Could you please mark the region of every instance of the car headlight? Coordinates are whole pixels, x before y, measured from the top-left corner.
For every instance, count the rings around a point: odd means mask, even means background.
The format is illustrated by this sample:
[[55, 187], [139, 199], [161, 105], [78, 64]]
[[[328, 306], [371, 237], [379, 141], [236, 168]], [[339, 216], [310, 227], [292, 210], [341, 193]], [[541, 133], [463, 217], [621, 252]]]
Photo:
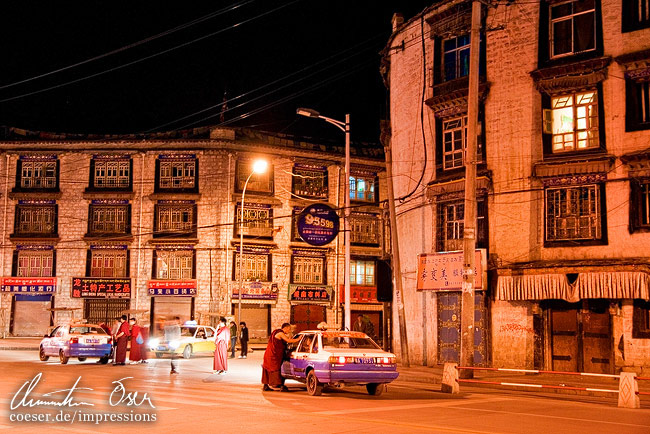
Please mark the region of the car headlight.
[[169, 342], [169, 346], [170, 348], [175, 350], [180, 344], [181, 343], [177, 340], [173, 340]]
[[157, 347], [160, 341], [158, 338], [152, 338], [154, 339], [150, 339], [148, 342], [149, 347]]

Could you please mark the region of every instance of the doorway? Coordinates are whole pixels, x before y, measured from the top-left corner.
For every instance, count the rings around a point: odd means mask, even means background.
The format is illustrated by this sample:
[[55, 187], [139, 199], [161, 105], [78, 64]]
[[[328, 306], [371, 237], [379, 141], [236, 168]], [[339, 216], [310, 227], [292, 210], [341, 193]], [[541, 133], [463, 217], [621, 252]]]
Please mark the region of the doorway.
[[324, 306], [311, 304], [296, 304], [291, 306], [291, 323], [296, 327], [295, 332], [297, 333], [304, 330], [315, 330], [320, 322], [326, 322], [326, 309]]

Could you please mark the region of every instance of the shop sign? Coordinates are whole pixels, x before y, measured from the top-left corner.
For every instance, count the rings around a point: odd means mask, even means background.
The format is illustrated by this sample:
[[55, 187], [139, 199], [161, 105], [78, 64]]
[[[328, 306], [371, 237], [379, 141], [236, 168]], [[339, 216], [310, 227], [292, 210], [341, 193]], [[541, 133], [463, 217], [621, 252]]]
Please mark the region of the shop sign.
[[320, 246], [327, 244], [334, 240], [339, 232], [339, 216], [329, 205], [322, 203], [306, 206], [298, 217], [297, 225], [300, 237], [307, 243], [311, 245]]
[[149, 280], [147, 284], [148, 286], [148, 292], [150, 296], [197, 296], [197, 284], [196, 280]]
[[53, 294], [56, 292], [57, 282], [57, 277], [35, 277], [31, 278], [15, 277], [3, 277], [1, 287], [2, 292], [19, 293], [24, 294], [35, 293], [42, 293]]
[[[278, 298], [278, 283], [249, 281], [242, 282], [243, 288], [241, 299], [252, 299], [275, 300]], [[239, 282], [234, 282], [232, 293], [232, 297], [233, 301], [239, 299]]]
[[[426, 254], [420, 254], [418, 258], [417, 285], [417, 290], [452, 291], [461, 291], [463, 280], [463, 269], [464, 255], [462, 251], [460, 252], [449, 252]], [[487, 267], [481, 262], [486, 258], [482, 250], [476, 250], [475, 255], [475, 266], [474, 270], [475, 276], [475, 289], [483, 289], [483, 271]]]
[[72, 298], [107, 298], [111, 299], [118, 298], [130, 298], [131, 294], [131, 278], [105, 278], [83, 277], [72, 277]]
[[288, 284], [288, 300], [292, 302], [331, 303], [332, 286], [320, 285], [298, 284]]
[[[356, 303], [378, 303], [377, 296], [377, 290], [376, 286], [354, 286], [350, 285], [350, 301]], [[345, 300], [345, 285], [340, 285], [339, 303], [343, 304]]]

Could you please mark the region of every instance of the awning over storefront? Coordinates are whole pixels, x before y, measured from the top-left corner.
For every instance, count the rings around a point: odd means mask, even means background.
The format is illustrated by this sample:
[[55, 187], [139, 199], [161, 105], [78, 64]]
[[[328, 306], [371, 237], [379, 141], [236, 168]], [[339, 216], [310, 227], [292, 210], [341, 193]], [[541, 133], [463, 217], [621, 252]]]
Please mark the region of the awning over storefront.
[[539, 274], [529, 274], [509, 276], [505, 275], [498, 277], [496, 292], [496, 300], [528, 300], [561, 299], [571, 302], [576, 302], [581, 299], [592, 298], [627, 299], [650, 299], [650, 275], [644, 272], [630, 271], [621, 271], [619, 272], [591, 272], [579, 273], [574, 283], [570, 284], [566, 274], [553, 273]]

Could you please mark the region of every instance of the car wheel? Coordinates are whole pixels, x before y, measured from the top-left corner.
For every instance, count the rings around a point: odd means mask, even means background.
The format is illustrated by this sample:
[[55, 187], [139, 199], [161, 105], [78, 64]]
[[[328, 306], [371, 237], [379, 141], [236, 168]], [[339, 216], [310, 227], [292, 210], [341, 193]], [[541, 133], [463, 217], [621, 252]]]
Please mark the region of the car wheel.
[[64, 351], [62, 350], [61, 349], [59, 353], [60, 363], [63, 364], [67, 364], [69, 359], [69, 357], [65, 355]]
[[323, 386], [318, 380], [314, 371], [312, 369], [307, 375], [306, 383], [307, 385], [307, 390], [310, 396], [318, 396], [322, 394]]
[[162, 358], [163, 354], [160, 352], [155, 352], [155, 357], [158, 358]]
[[192, 346], [190, 345], [186, 345], [183, 351], [183, 358], [188, 359], [190, 359], [192, 355]]
[[85, 361], [87, 358], [85, 357], [78, 357], [78, 360], [81, 362]]
[[109, 357], [103, 357], [99, 359], [99, 363], [102, 364], [107, 364], [109, 360]]
[[374, 383], [370, 383], [366, 385], [366, 389], [367, 389], [369, 395], [378, 396], [380, 396], [383, 392], [385, 388], [386, 387], [382, 384]]
[[49, 358], [49, 356], [45, 355], [43, 347], [40, 347], [39, 352], [39, 357], [41, 361], [47, 361]]

